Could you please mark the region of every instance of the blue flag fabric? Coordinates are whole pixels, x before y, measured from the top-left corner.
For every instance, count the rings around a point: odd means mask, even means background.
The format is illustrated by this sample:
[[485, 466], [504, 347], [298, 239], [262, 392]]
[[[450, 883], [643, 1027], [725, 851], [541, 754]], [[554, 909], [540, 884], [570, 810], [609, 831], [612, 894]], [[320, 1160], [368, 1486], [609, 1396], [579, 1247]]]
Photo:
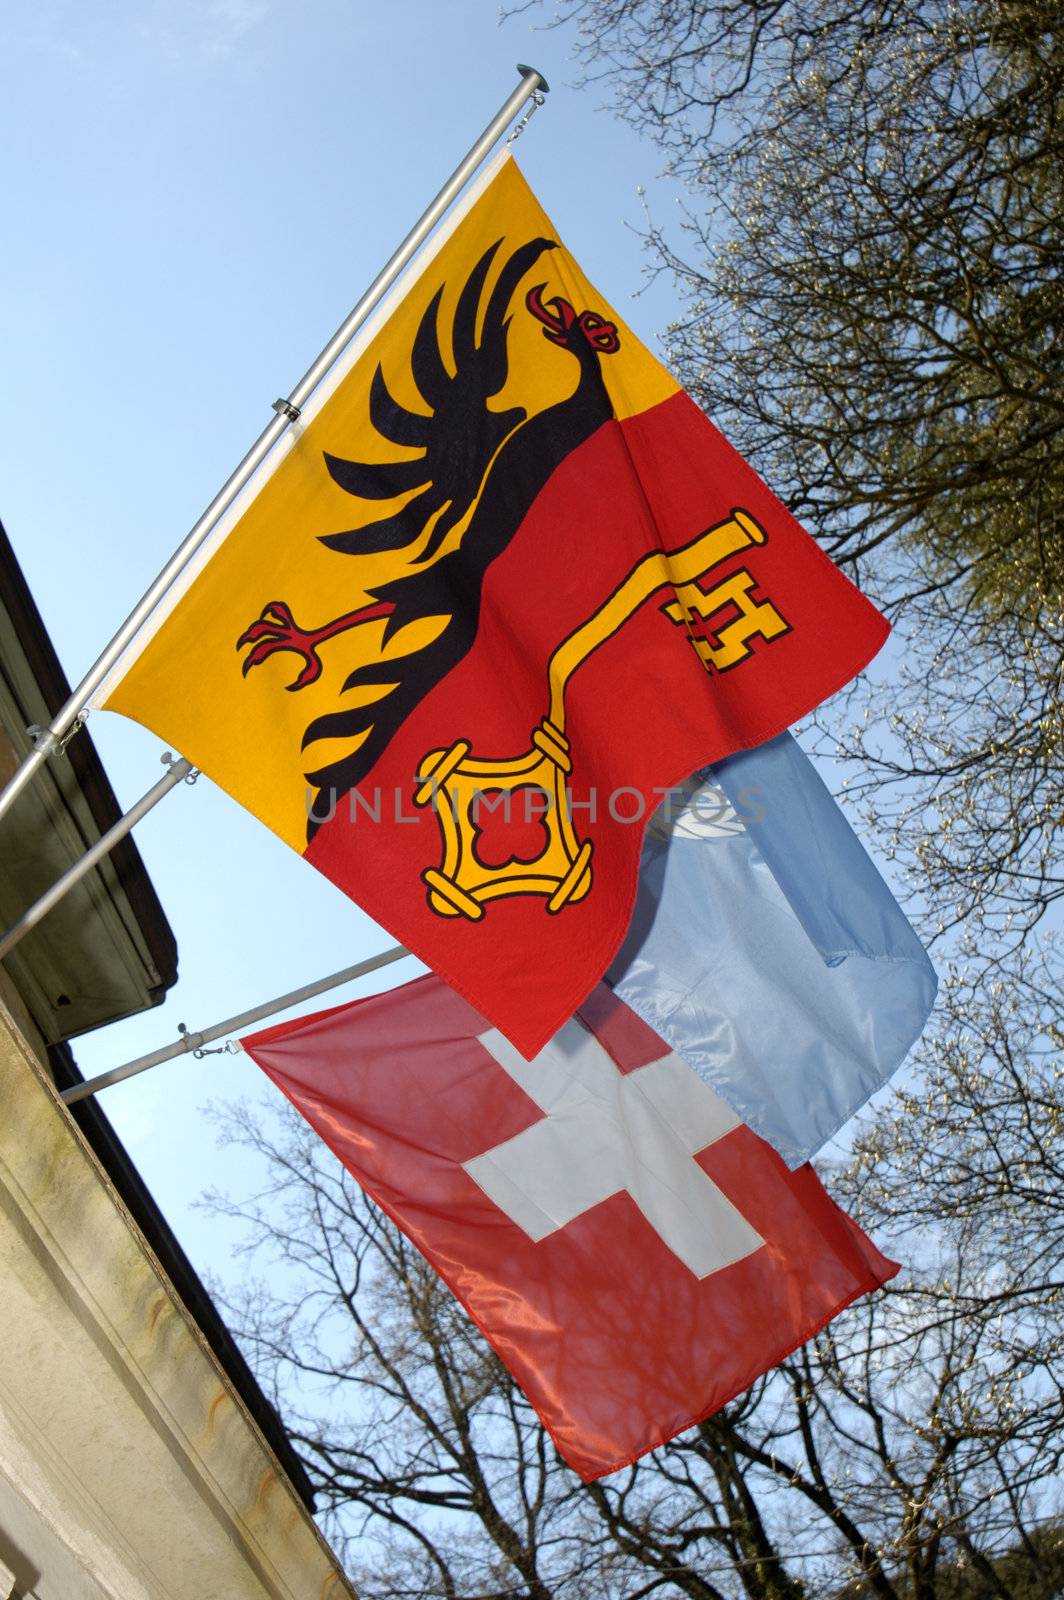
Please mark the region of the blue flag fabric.
[[641, 866], [639, 896], [629, 932], [608, 977], [616, 992], [794, 1168], [823, 1146], [900, 1065], [925, 1024], [937, 990], [937, 978], [923, 946], [815, 769], [791, 735], [787, 733], [705, 770], [665, 802], [648, 828]]

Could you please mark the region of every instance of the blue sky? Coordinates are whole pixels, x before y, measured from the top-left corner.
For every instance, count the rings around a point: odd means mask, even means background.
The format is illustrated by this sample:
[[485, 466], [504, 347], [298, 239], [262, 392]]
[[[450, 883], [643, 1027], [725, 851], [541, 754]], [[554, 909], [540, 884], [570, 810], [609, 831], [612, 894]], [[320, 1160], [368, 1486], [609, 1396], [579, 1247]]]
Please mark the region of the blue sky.
[[[646, 289], [639, 239], [641, 185], [659, 217], [675, 202], [658, 178], [662, 158], [572, 86], [571, 35], [529, 15], [499, 26], [494, 0], [301, 0], [37, 0], [4, 8], [0, 28], [6, 82], [0, 124], [5, 153], [0, 478], [0, 513], [71, 681], [79, 678], [270, 417], [270, 402], [293, 385], [516, 82], [515, 61], [532, 61], [553, 88], [517, 148], [522, 166], [566, 241], [605, 295], [649, 344], [676, 309], [664, 279]], [[179, 941], [181, 977], [165, 1007], [76, 1042], [77, 1060], [89, 1075], [170, 1041], [180, 1020], [199, 1028], [391, 944], [350, 902], [206, 780], [170, 795], [135, 836]], [[256, 1068], [242, 1056], [177, 1061], [106, 1092], [101, 1100], [198, 1267], [220, 1263], [218, 1228], [192, 1206], [208, 1182], [238, 1191], [253, 1180], [231, 1150], [217, 1151], [206, 1104], [261, 1088]], [[92, 732], [123, 804], [130, 804], [160, 776], [158, 739], [103, 712], [92, 717]], [[403, 981], [420, 969], [406, 961], [362, 988]]]

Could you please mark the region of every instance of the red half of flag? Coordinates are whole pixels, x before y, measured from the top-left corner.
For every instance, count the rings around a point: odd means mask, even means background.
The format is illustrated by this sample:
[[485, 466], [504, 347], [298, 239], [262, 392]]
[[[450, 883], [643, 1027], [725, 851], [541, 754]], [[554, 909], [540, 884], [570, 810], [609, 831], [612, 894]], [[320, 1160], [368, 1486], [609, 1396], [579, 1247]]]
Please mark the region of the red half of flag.
[[829, 1198], [810, 1165], [793, 1172], [636, 1016], [602, 985], [532, 1063], [432, 974], [389, 993], [282, 1024], [242, 1040], [245, 1048], [446, 1281], [526, 1393], [564, 1458], [586, 1482], [612, 1472], [717, 1410], [807, 1339], [854, 1299], [884, 1283], [898, 1270]]
[[[777, 735], [847, 683], [881, 647], [888, 623], [839, 571], [686, 395], [677, 394], [646, 412], [604, 425], [563, 461], [537, 496], [514, 539], [486, 570], [474, 641], [464, 656], [410, 708], [373, 765], [345, 793], [341, 773], [363, 767], [372, 742], [313, 776], [323, 787], [306, 857], [531, 1056], [548, 1041], [607, 970], [632, 915], [644, 827], [665, 793], [699, 767]], [[458, 590], [433, 602], [440, 611], [474, 603]], [[326, 719], [324, 733], [339, 733], [342, 719]], [[402, 676], [404, 660], [378, 672]], [[700, 575], [687, 584], [675, 581], [687, 569]]]

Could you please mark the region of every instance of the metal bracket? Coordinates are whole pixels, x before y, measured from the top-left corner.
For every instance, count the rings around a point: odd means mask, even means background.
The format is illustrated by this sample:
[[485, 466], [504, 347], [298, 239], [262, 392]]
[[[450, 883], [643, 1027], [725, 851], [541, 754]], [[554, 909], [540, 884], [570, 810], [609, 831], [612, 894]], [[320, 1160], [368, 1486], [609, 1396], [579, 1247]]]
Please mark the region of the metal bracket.
[[57, 736], [48, 729], [36, 724], [27, 727], [26, 732], [33, 740], [34, 748], [46, 757], [56, 754], [64, 754], [69, 743], [84, 726], [88, 715], [87, 711], [82, 711], [62, 736]]
[[272, 407], [275, 412], [283, 416], [291, 423], [299, 420], [302, 410], [287, 399], [279, 398], [273, 402]]
[[[167, 750], [160, 755], [160, 762], [170, 770], [184, 759]], [[200, 775], [200, 770], [193, 767], [184, 775], [183, 782], [189, 785], [194, 785]]]
[[[213, 1054], [226, 1054], [235, 1055], [240, 1053], [240, 1047], [233, 1039], [228, 1039], [221, 1046], [211, 1047], [204, 1044], [191, 1047], [191, 1055], [198, 1060]], [[190, 1033], [186, 1024], [180, 1022], [177, 1027], [179, 1033], [187, 1043], [191, 1045], [191, 1041], [202, 1036], [196, 1033]]]

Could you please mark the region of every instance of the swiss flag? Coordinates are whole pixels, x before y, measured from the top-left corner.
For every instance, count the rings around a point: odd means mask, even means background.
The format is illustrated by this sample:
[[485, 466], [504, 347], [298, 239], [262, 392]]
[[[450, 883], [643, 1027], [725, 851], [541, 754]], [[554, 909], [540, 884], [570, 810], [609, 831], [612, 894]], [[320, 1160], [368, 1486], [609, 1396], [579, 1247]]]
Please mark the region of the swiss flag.
[[244, 1047], [443, 1277], [524, 1389], [564, 1457], [587, 1482], [619, 1468], [715, 1411], [823, 1326], [843, 1307], [898, 1271], [828, 1197], [809, 1165], [792, 1172], [661, 1039], [603, 986], [531, 1063], [434, 974], [390, 992], [277, 1026], [243, 1040]]

